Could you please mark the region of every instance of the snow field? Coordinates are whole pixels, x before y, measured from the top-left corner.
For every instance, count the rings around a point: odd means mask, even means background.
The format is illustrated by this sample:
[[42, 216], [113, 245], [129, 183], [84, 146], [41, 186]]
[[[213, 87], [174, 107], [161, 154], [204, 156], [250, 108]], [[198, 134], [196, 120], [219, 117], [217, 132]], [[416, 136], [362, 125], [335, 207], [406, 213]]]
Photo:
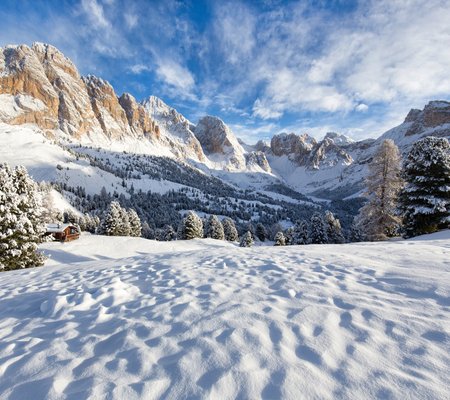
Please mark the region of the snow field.
[[450, 333], [450, 235], [449, 231], [411, 241], [341, 245], [239, 248], [232, 244], [210, 240], [155, 242], [142, 239], [83, 235], [80, 240], [65, 244], [47, 243], [41, 247], [52, 257], [44, 268], [1, 273], [0, 285], [0, 399], [51, 399], [218, 398], [223, 399], [330, 398], [420, 398], [449, 399], [448, 381]]

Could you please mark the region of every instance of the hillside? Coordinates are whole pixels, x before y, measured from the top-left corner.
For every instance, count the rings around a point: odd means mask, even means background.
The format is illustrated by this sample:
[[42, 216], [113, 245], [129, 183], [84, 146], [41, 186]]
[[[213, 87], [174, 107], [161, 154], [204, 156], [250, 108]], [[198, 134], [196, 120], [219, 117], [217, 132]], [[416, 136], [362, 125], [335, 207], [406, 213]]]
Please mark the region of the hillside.
[[80, 240], [66, 244], [50, 243], [41, 246], [51, 257], [44, 268], [2, 273], [0, 288], [2, 307], [0, 311], [0, 397], [6, 399], [45, 398], [49, 399], [82, 398], [136, 399], [141, 398], [276, 398], [297, 399], [299, 395], [310, 398], [448, 398], [450, 281], [450, 234], [446, 231], [413, 240], [343, 245], [290, 246], [285, 248], [263, 247], [243, 249], [229, 243], [204, 240], [159, 243], [142, 239], [83, 235]]

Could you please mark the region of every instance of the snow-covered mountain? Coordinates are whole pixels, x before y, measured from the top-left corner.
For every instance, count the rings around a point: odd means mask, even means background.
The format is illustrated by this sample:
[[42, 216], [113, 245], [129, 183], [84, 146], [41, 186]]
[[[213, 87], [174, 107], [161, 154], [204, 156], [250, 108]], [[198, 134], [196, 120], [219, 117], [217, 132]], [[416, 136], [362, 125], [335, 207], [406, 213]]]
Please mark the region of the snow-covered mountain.
[[[170, 158], [181, 165], [186, 164], [207, 176], [216, 177], [237, 187], [264, 190], [276, 184], [318, 197], [331, 198], [342, 198], [355, 195], [361, 190], [368, 163], [375, 149], [384, 138], [393, 139], [405, 153], [413, 142], [427, 135], [450, 136], [450, 103], [443, 101], [432, 101], [422, 110], [411, 110], [403, 124], [390, 130], [376, 140], [353, 141], [345, 136], [330, 131], [321, 141], [306, 134], [284, 133], [273, 136], [270, 144], [260, 142], [253, 146], [239, 141], [229, 127], [217, 117], [205, 116], [196, 125], [154, 95], [140, 102], [128, 93], [118, 96], [108, 82], [92, 75], [81, 77], [75, 65], [56, 48], [48, 44], [34, 43], [31, 47], [23, 45], [0, 48], [0, 121], [3, 127], [14, 126], [24, 127], [63, 146], [74, 143], [115, 153], [123, 152]], [[12, 135], [1, 134], [2, 144], [7, 145]], [[17, 162], [26, 157], [16, 153]]]

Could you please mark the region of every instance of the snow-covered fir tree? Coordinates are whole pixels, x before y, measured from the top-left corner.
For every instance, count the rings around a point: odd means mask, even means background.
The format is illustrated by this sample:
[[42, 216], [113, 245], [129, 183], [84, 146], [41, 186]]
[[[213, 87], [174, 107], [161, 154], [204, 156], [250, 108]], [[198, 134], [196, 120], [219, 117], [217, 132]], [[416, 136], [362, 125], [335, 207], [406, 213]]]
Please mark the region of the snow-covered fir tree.
[[188, 240], [196, 238], [203, 238], [203, 224], [201, 219], [194, 211], [189, 211], [185, 218], [181, 222], [178, 231], [178, 238], [182, 240]]
[[309, 229], [309, 242], [313, 244], [323, 244], [328, 243], [327, 226], [325, 221], [323, 217], [320, 213], [316, 212], [312, 216], [310, 220]]
[[128, 219], [130, 227], [130, 236], [139, 237], [143, 236], [142, 235], [142, 226], [141, 221], [138, 215], [134, 209], [129, 209], [128, 212]]
[[177, 235], [176, 232], [172, 226], [168, 224], [163, 227], [163, 240], [166, 241], [172, 241], [177, 239]]
[[119, 230], [119, 235], [122, 236], [131, 236], [131, 227], [129, 219], [129, 215], [126, 209], [121, 207], [119, 204], [120, 211]]
[[292, 227], [287, 228], [285, 232], [284, 231], [285, 241], [286, 245], [293, 245], [294, 243], [294, 226], [290, 226]]
[[450, 227], [450, 147], [449, 142], [446, 138], [430, 137], [415, 142], [405, 160], [403, 176], [407, 184], [402, 192], [400, 202], [400, 207], [403, 213], [404, 230], [406, 238], [433, 232], [439, 229]]
[[305, 220], [300, 220], [295, 223], [295, 224], [293, 228], [291, 236], [289, 241], [291, 245], [302, 245], [310, 243], [309, 242], [309, 238], [308, 225]]
[[205, 228], [205, 237], [220, 240], [224, 240], [225, 238], [224, 229], [221, 223], [217, 217], [218, 216], [212, 215], [207, 219], [207, 220]]
[[401, 223], [401, 219], [398, 212], [398, 197], [403, 185], [403, 180], [401, 176], [401, 158], [398, 148], [392, 140], [388, 139], [382, 142], [369, 165], [369, 173], [366, 179], [367, 193], [368, 201], [360, 210], [357, 220], [357, 225], [367, 240], [384, 240], [397, 234]]
[[112, 201], [107, 209], [104, 214], [99, 229], [99, 233], [104, 235], [111, 236], [122, 236], [122, 224], [121, 219], [122, 215], [121, 208], [120, 204], [116, 201]]
[[255, 236], [262, 242], [264, 242], [266, 240], [267, 236], [267, 232], [263, 224], [262, 223], [258, 223], [256, 226], [255, 231]]
[[324, 217], [327, 227], [327, 231], [328, 243], [339, 244], [345, 243], [345, 239], [344, 237], [339, 219], [337, 219], [331, 211], [327, 210]]
[[149, 225], [147, 221], [144, 221], [142, 224], [142, 237], [146, 238], [147, 239], [154, 239], [155, 237], [154, 231]]
[[13, 170], [6, 164], [1, 164], [0, 169], [0, 270], [9, 270], [41, 266], [46, 259], [38, 250], [37, 244], [41, 242], [45, 229], [42, 217], [42, 200], [37, 185], [29, 176], [25, 168], [21, 166], [17, 167]]
[[254, 241], [252, 233], [249, 231], [247, 231], [242, 237], [240, 243], [240, 247], [252, 247], [254, 243]]
[[286, 244], [285, 236], [284, 235], [282, 231], [280, 231], [276, 233], [274, 242], [275, 240], [274, 246], [285, 246]]
[[224, 218], [222, 221], [222, 225], [223, 227], [225, 240], [233, 242], [238, 241], [239, 237], [238, 232], [236, 228], [234, 220], [230, 218]]
[[63, 222], [72, 224], [77, 225], [79, 224], [79, 216], [73, 211], [74, 210], [68, 209], [64, 211], [63, 216]]

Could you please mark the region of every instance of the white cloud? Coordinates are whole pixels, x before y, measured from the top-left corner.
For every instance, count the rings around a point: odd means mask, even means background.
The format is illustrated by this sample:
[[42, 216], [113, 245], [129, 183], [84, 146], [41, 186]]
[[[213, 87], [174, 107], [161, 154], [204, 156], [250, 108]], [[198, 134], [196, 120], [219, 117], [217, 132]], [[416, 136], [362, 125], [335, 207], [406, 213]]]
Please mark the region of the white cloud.
[[232, 64], [236, 64], [247, 60], [251, 53], [255, 45], [255, 41], [254, 32], [256, 20], [248, 8], [244, 5], [237, 2], [221, 5], [216, 12], [216, 21], [215, 26], [217, 41], [225, 57], [226, 61]]
[[189, 70], [173, 60], [166, 59], [164, 60], [157, 60], [157, 67], [156, 72], [161, 79], [167, 84], [176, 88], [180, 90], [186, 94], [192, 90], [195, 84], [195, 81], [193, 76]]
[[125, 13], [124, 17], [126, 24], [129, 29], [131, 29], [137, 26], [139, 18], [138, 15], [131, 13]]
[[148, 66], [141, 64], [136, 64], [134, 65], [133, 65], [129, 68], [132, 73], [136, 74], [140, 74], [145, 71], [149, 71], [151, 70]]
[[355, 108], [356, 111], [363, 112], [367, 112], [369, 108], [368, 105], [364, 104], [365, 103], [362, 103], [358, 104]]
[[109, 22], [106, 18], [104, 14], [103, 6], [95, 0], [81, 0], [81, 6], [83, 10], [89, 19], [92, 24], [96, 27], [105, 28], [109, 28], [110, 26]]

